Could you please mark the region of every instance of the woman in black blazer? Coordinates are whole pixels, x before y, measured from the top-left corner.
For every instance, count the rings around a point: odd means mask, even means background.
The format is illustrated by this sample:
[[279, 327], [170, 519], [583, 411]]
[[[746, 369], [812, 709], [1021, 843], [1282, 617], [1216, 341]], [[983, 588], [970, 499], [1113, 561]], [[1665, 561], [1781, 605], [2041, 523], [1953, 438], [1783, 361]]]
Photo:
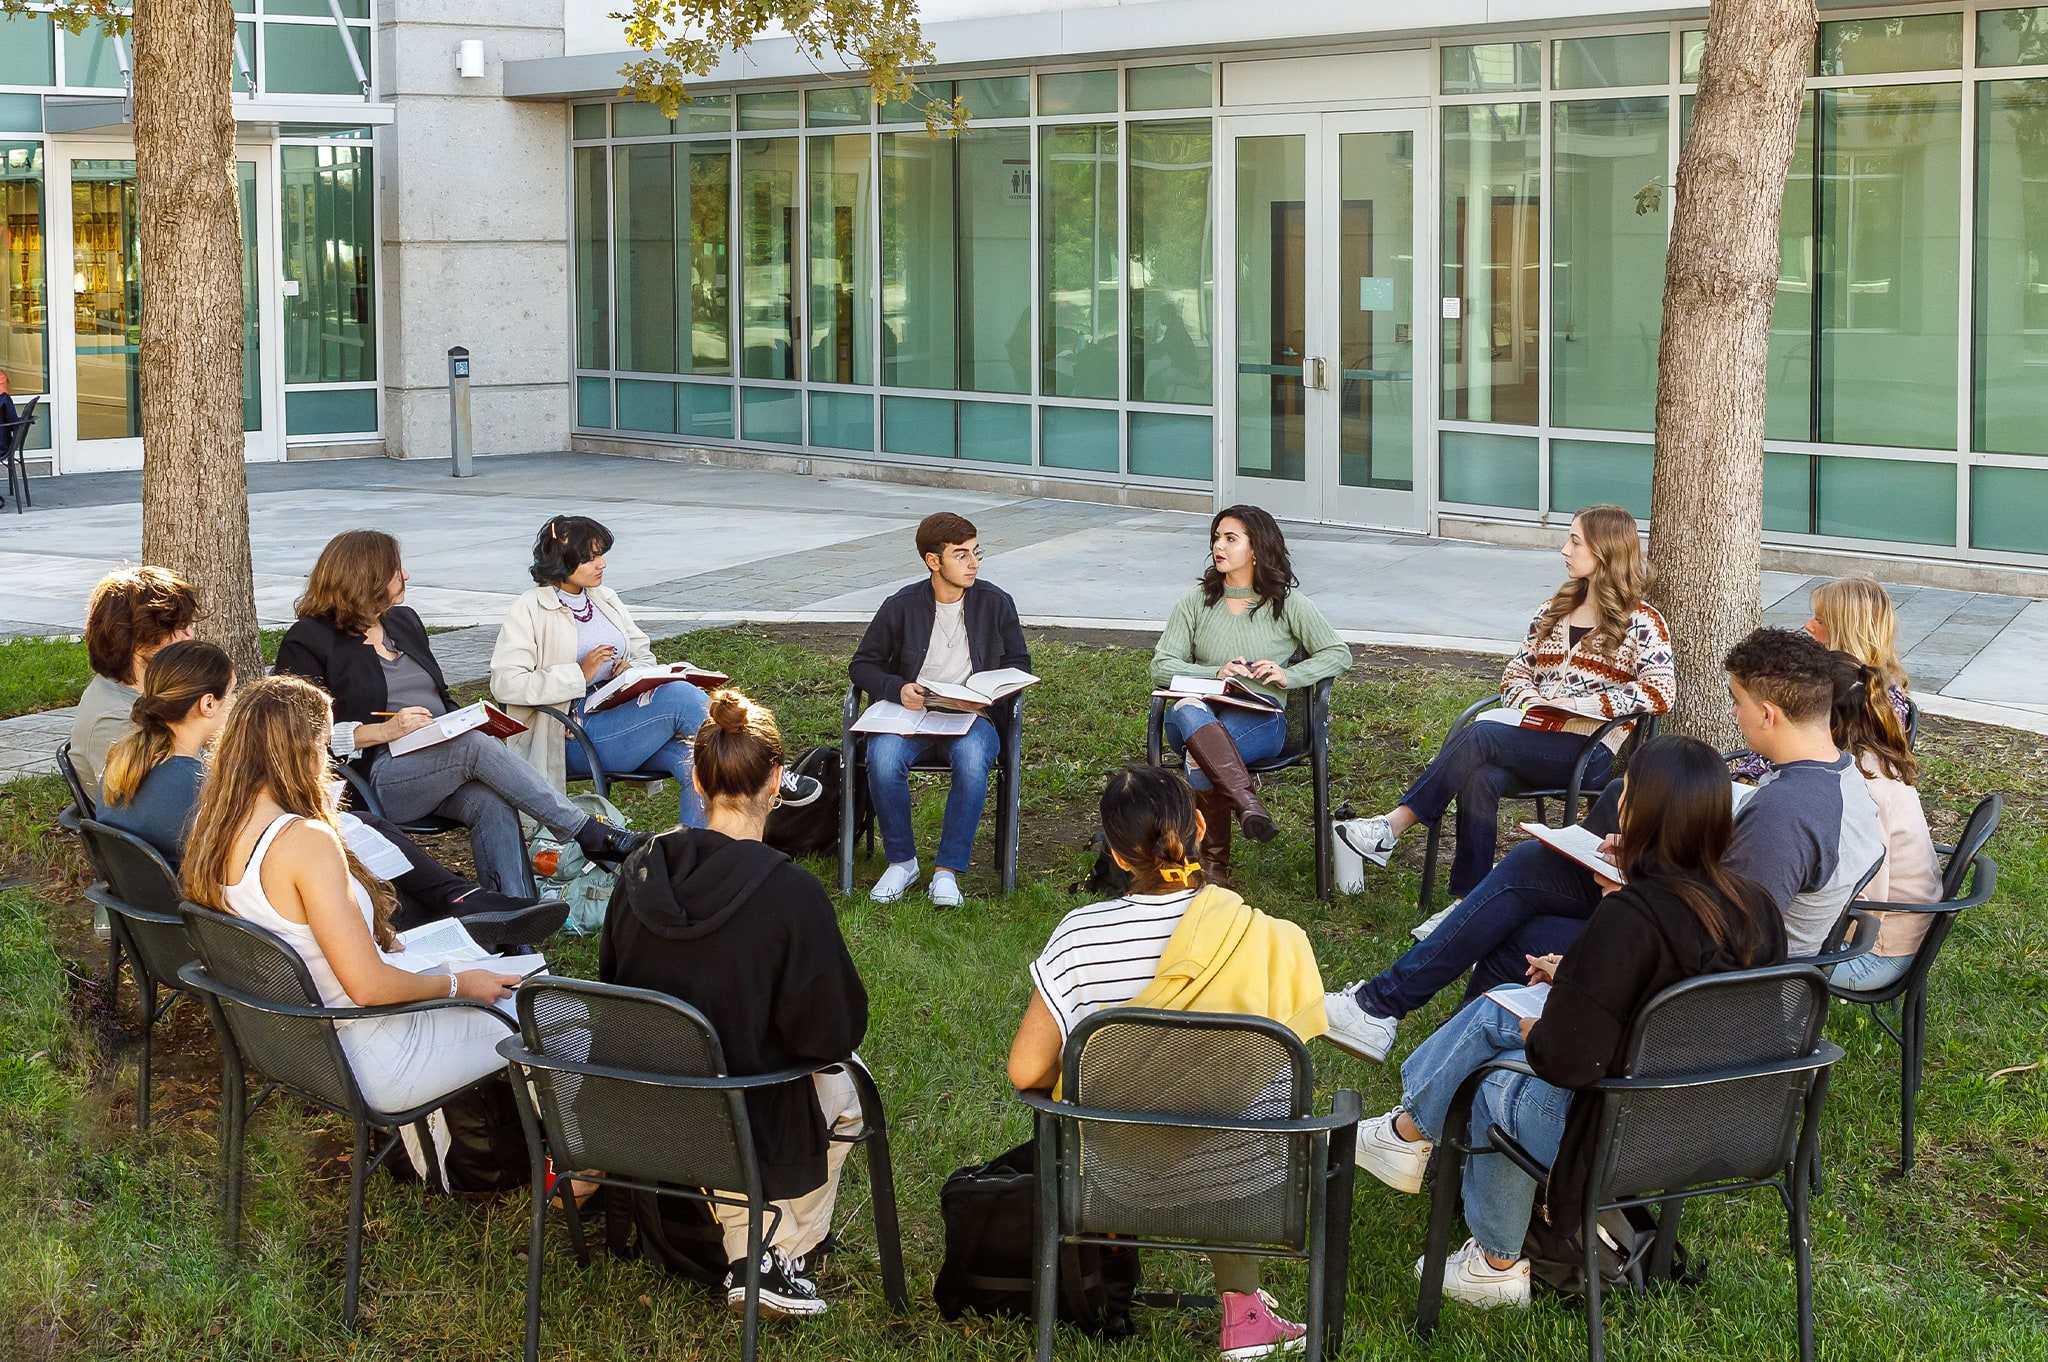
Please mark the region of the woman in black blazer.
[[303, 676], [326, 689], [334, 701], [333, 753], [362, 771], [389, 818], [403, 822], [436, 812], [468, 827], [478, 878], [488, 889], [507, 894], [532, 894], [532, 879], [519, 820], [522, 812], [561, 837], [573, 837], [590, 859], [614, 865], [645, 838], [586, 815], [499, 740], [476, 731], [395, 757], [383, 748], [455, 707], [419, 616], [402, 605], [407, 580], [396, 539], [377, 530], [353, 530], [334, 537], [323, 550], [295, 607], [298, 618], [280, 644], [275, 671]]

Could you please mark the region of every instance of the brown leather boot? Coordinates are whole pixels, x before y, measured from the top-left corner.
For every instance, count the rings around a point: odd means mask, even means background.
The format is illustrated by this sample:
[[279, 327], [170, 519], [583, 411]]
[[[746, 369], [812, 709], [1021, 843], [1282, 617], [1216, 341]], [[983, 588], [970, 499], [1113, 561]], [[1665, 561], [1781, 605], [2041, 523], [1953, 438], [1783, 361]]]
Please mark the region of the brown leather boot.
[[1276, 827], [1256, 795], [1251, 777], [1227, 730], [1219, 723], [1202, 726], [1187, 741], [1187, 754], [1194, 759], [1230, 809], [1234, 811], [1247, 836], [1257, 842], [1269, 841], [1277, 835]]
[[1233, 814], [1228, 802], [1217, 790], [1193, 791], [1195, 803], [1204, 823], [1200, 847], [1201, 865], [1205, 881], [1220, 887], [1231, 888], [1230, 869]]

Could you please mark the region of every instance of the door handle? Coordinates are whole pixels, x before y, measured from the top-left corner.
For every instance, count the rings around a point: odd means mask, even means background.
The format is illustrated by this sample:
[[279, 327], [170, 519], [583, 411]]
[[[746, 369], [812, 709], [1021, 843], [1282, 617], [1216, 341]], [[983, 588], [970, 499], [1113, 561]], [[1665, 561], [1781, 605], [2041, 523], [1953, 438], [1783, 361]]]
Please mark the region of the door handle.
[[1307, 360], [1308, 368], [1308, 388], [1318, 391], [1325, 391], [1327, 386], [1326, 360], [1321, 357], [1312, 357]]

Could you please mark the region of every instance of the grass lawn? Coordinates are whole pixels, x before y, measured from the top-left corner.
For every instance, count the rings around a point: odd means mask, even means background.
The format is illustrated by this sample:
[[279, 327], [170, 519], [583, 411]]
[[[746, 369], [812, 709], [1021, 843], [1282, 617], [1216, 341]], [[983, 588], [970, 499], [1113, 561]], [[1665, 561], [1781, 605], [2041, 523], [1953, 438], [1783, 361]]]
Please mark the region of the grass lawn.
[[[499, 1359], [518, 1356], [527, 1198], [433, 1199], [381, 1177], [371, 1187], [361, 1332], [339, 1327], [348, 1134], [339, 1121], [282, 1103], [260, 1116], [251, 1133], [244, 1270], [223, 1265], [216, 1212], [218, 1067], [202, 1013], [181, 1003], [161, 1031], [155, 1134], [145, 1142], [132, 1133], [132, 1052], [106, 1062], [98, 948], [74, 890], [82, 866], [51, 820], [63, 800], [54, 778], [0, 789], [0, 864], [31, 881], [0, 896], [0, 1172], [13, 1193], [0, 1203], [0, 1357], [179, 1359]], [[2037, 738], [1928, 720], [1925, 794], [1938, 836], [1952, 832], [1984, 791], [2007, 791], [1999, 899], [1960, 924], [1937, 973], [1918, 1168], [1908, 1183], [1888, 1175], [1897, 1154], [1897, 1054], [1860, 1010], [1835, 1013], [1828, 1030], [1846, 1049], [1826, 1115], [1829, 1184], [1814, 1205], [1816, 1312], [1823, 1356], [1862, 1359], [2048, 1359], [2048, 924], [2048, 752]], [[1029, 1325], [1008, 1320], [941, 1321], [928, 1302], [942, 1247], [936, 1197], [947, 1173], [1018, 1143], [1029, 1125], [1002, 1078], [1005, 1047], [1028, 994], [1024, 967], [1073, 898], [1103, 774], [1142, 751], [1144, 652], [1069, 636], [1034, 646], [1046, 682], [1028, 702], [1024, 882], [1011, 900], [996, 899], [984, 837], [966, 910], [842, 901], [840, 920], [873, 999], [866, 1055], [888, 1102], [914, 1310], [896, 1319], [882, 1302], [860, 1159], [849, 1162], [838, 1222], [850, 1243], [823, 1280], [834, 1309], [822, 1322], [766, 1325], [764, 1358], [1016, 1358], [1030, 1353]], [[1742, 1360], [1795, 1357], [1791, 1263], [1777, 1199], [1761, 1192], [1702, 1204], [1687, 1214], [1685, 1241], [1710, 1264], [1704, 1288], [1608, 1303], [1610, 1346], [1624, 1357]], [[1363, 1359], [1573, 1359], [1584, 1355], [1584, 1329], [1575, 1305], [1485, 1316], [1450, 1306], [1435, 1341], [1421, 1345], [1407, 1327], [1428, 1204], [1361, 1177], [1356, 1190], [1346, 1356]], [[574, 1359], [737, 1358], [738, 1326], [717, 1302], [643, 1265], [602, 1256], [580, 1271], [557, 1233], [548, 1253], [543, 1356]], [[1398, 953], [1413, 922], [1420, 837], [1358, 897], [1322, 905], [1314, 897], [1306, 777], [1269, 785], [1282, 839], [1240, 852], [1241, 882], [1254, 903], [1305, 925], [1331, 985], [1376, 970]], [[1389, 802], [1430, 753], [1449, 718], [1490, 684], [1485, 664], [1367, 653], [1337, 691], [1334, 788], [1362, 810]], [[844, 632], [722, 630], [664, 644], [662, 653], [723, 668], [776, 708], [794, 748], [836, 738], [848, 640]], [[1213, 1359], [1215, 1319], [1142, 1313], [1138, 1337], [1112, 1346], [1063, 1332], [1062, 1358]], [[1397, 1073], [1314, 1046], [1321, 1083], [1358, 1089], [1370, 1113], [1397, 1101]], [[1206, 1287], [1200, 1261], [1152, 1254], [1146, 1280]], [[943, 795], [925, 784], [916, 811], [928, 863]], [[594, 943], [575, 940], [550, 952], [564, 972], [594, 972]], [[627, 797], [638, 824], [673, 816], [672, 795]], [[1452, 1009], [1447, 997], [1403, 1028], [1403, 1054]], [[1300, 1272], [1270, 1274], [1285, 1308], [1304, 1303]]]
[[[0, 640], [0, 719], [74, 705], [92, 676], [84, 643], [65, 636], [50, 639], [24, 638]], [[283, 630], [262, 630], [259, 640], [265, 661], [273, 660]]]

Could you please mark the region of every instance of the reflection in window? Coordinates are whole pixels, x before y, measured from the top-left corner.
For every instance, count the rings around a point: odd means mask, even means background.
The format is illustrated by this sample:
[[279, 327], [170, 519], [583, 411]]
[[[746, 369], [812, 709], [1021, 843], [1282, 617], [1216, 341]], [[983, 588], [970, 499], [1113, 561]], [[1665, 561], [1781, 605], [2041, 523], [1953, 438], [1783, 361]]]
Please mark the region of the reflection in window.
[[[2048, 79], [1986, 83], [1978, 88], [1975, 274], [1974, 448], [1987, 452], [2048, 454]], [[1983, 15], [1979, 25], [1991, 23], [1995, 16]]]
[[1042, 180], [1040, 185], [1043, 391], [1049, 395], [1111, 399], [1117, 398], [1118, 307], [1117, 192], [1118, 129], [1113, 125], [1052, 126], [1041, 131]]
[[616, 148], [613, 167], [618, 229], [617, 251], [618, 369], [640, 372], [730, 374], [728, 330], [730, 317], [725, 245], [729, 215], [729, 154], [726, 143], [647, 143]]
[[286, 383], [370, 382], [376, 379], [373, 195], [370, 149], [358, 145], [287, 146], [281, 149], [284, 277], [298, 282], [298, 294], [284, 297]]
[[1648, 431], [1652, 424], [1666, 244], [1667, 100], [1648, 97], [1560, 103], [1553, 106], [1553, 159], [1551, 420], [1557, 426]]
[[741, 234], [742, 238], [741, 325], [742, 373], [745, 377], [795, 380], [795, 256], [797, 239], [797, 141], [792, 137], [741, 142]]
[[1028, 392], [1032, 347], [1030, 305], [1030, 137], [1028, 128], [983, 129], [947, 139], [920, 132], [889, 134], [882, 139], [882, 378], [888, 385], [987, 392]]
[[[812, 137], [808, 143], [810, 194], [810, 378], [819, 382], [864, 384], [871, 382], [871, 311], [873, 252], [869, 232], [872, 180], [869, 138], [864, 134]], [[867, 90], [863, 86], [857, 93], [865, 100]]]
[[606, 150], [601, 147], [583, 147], [573, 152], [572, 214], [574, 222], [575, 317], [577, 367], [581, 369], [609, 368], [609, 305], [610, 287]]
[[1129, 250], [1130, 400], [1205, 405], [1212, 401], [1214, 225], [1210, 208], [1213, 135], [1208, 120], [1133, 124], [1129, 125]]
[[43, 212], [43, 149], [40, 143], [0, 143], [0, 371], [6, 374], [13, 394], [23, 396], [47, 392], [47, 306]]
[[1443, 107], [1442, 297], [1456, 300], [1456, 315], [1442, 318], [1442, 415], [1448, 419], [1534, 425], [1538, 419], [1541, 309], [1540, 195], [1541, 191], [1539, 106], [1533, 102]]

